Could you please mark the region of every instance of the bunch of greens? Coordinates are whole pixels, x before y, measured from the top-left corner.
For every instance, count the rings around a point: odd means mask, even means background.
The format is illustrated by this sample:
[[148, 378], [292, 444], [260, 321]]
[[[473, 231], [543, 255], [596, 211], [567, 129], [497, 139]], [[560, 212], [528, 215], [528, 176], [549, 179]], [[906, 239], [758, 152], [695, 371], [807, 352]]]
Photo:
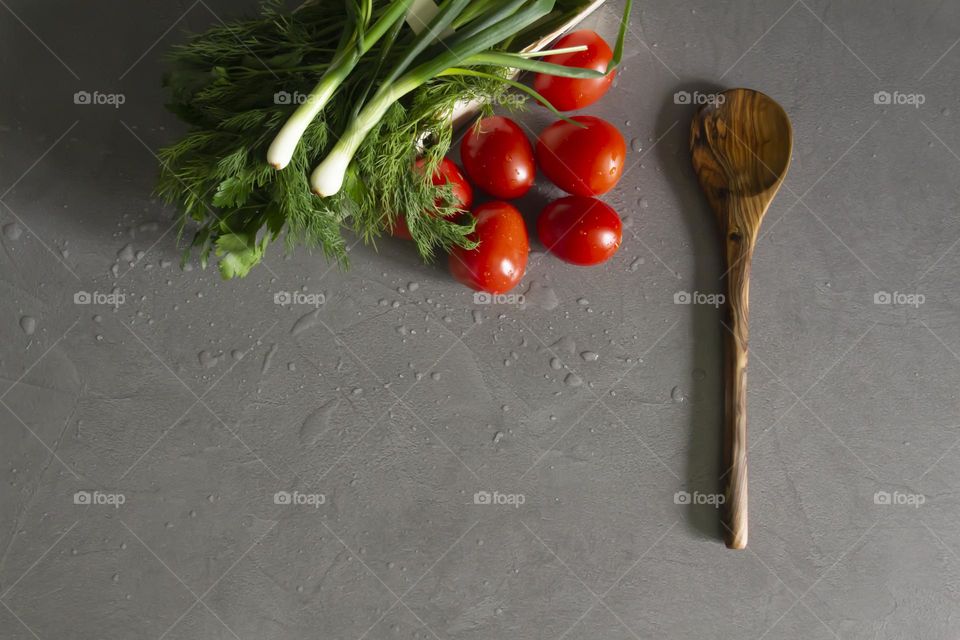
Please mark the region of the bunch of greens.
[[[345, 227], [371, 243], [402, 215], [424, 260], [455, 245], [471, 248], [472, 222], [455, 222], [456, 201], [448, 185], [434, 186], [429, 178], [453, 142], [451, 115], [458, 102], [479, 102], [488, 112], [510, 88], [518, 88], [552, 108], [543, 97], [512, 79], [514, 69], [540, 71], [571, 77], [598, 77], [602, 72], [560, 66], [534, 59], [541, 54], [516, 53], [515, 48], [552, 28], [582, 1], [544, 0], [443, 0], [431, 17], [411, 13], [412, 0], [310, 0], [291, 12], [278, 0], [269, 0], [256, 17], [217, 26], [172, 49], [166, 83], [171, 95], [170, 109], [191, 128], [184, 137], [160, 152], [161, 168], [157, 194], [178, 207], [181, 236], [190, 222], [197, 224], [192, 243], [205, 267], [213, 251], [224, 278], [243, 277], [261, 260], [268, 245], [283, 232], [288, 250], [297, 244], [320, 248], [328, 258], [346, 264]], [[611, 68], [619, 62], [630, 5], [628, 1]], [[412, 170], [417, 155], [425, 157], [423, 172]]]

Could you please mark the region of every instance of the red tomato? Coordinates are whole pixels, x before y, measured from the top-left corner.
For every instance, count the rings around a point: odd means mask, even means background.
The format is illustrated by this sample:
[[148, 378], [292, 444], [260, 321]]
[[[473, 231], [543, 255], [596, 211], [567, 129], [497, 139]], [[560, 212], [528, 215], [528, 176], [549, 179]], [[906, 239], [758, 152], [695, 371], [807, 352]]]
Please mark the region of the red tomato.
[[600, 200], [581, 196], [568, 196], [553, 201], [544, 208], [537, 221], [538, 236], [547, 250], [566, 262], [584, 266], [600, 264], [615, 254], [622, 240], [622, 226], [620, 217], [615, 210]]
[[[473, 191], [460, 169], [455, 163], [447, 158], [443, 158], [432, 176], [432, 184], [436, 186], [451, 183], [454, 197], [459, 201], [461, 209], [468, 210], [472, 207], [473, 199]], [[412, 239], [405, 219], [401, 216], [389, 230], [391, 235], [408, 240]], [[421, 172], [426, 161], [421, 158], [416, 161], [415, 169]], [[441, 204], [438, 198], [438, 206]]]
[[[564, 111], [583, 108], [596, 102], [607, 92], [616, 74], [615, 70], [601, 78], [591, 79], [568, 78], [541, 73], [536, 74], [533, 85], [534, 90], [544, 96], [557, 110]], [[569, 67], [577, 67], [605, 71], [613, 56], [610, 46], [595, 32], [588, 30], [579, 30], [571, 33], [561, 38], [552, 48], [557, 49], [583, 45], [588, 46], [586, 50], [573, 53], [559, 54], [547, 57], [544, 61]]]
[[621, 177], [626, 153], [625, 141], [620, 133], [614, 126], [602, 119], [591, 116], [575, 116], [571, 119], [586, 126], [580, 127], [567, 121], [559, 120], [543, 130], [538, 139], [536, 147], [537, 160], [541, 169], [554, 184], [571, 194], [585, 196], [596, 196], [607, 192], [614, 187]]
[[456, 246], [451, 252], [449, 259], [449, 269], [455, 279], [473, 289], [493, 293], [506, 293], [517, 285], [525, 273], [529, 250], [529, 243], [524, 220], [516, 208], [506, 202], [494, 201], [480, 205], [474, 212], [477, 221], [475, 234], [470, 238], [480, 243], [476, 249], [468, 251]]
[[512, 120], [498, 115], [480, 120], [479, 128], [472, 127], [463, 138], [461, 145], [461, 160], [473, 184], [497, 198], [512, 199], [524, 195], [534, 183], [535, 167], [532, 147], [522, 129]]

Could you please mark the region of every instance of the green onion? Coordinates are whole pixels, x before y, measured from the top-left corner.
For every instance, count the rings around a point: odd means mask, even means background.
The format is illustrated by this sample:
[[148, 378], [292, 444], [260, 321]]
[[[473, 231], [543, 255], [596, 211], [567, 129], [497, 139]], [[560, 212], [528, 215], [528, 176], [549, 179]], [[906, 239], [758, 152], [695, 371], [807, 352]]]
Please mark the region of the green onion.
[[[488, 50], [550, 13], [554, 6], [554, 0], [517, 1], [486, 4], [487, 12], [482, 12], [466, 25], [466, 31], [440, 43], [441, 50], [433, 46], [427, 60], [401, 76], [400, 72], [407, 67], [441, 30], [454, 21], [468, 4], [463, 0], [449, 0], [439, 11], [429, 30], [419, 35], [415, 44], [387, 77], [383, 85], [357, 113], [327, 156], [312, 172], [310, 182], [312, 190], [321, 197], [328, 197], [339, 193], [352, 159], [369, 132], [376, 126], [395, 102], [413, 90], [441, 75], [471, 75], [481, 77], [492, 77], [488, 72], [463, 69], [470, 66], [502, 67], [549, 73], [553, 75], [576, 78], [599, 78], [610, 72], [620, 61], [627, 22], [622, 23], [614, 56], [606, 72], [553, 64], [532, 59], [525, 55]], [[505, 83], [526, 91], [556, 112], [543, 97], [511, 80], [501, 79]], [[628, 0], [625, 7], [628, 13], [632, 2]]]
[[[354, 69], [360, 58], [374, 46], [397, 22], [402, 20], [413, 0], [394, 0], [376, 24], [366, 33], [362, 33], [362, 23], [358, 23], [358, 27], [353, 36], [339, 47], [331, 66], [301, 105], [297, 109], [280, 131], [268, 149], [267, 162], [276, 169], [283, 169], [288, 165], [298, 144], [310, 124], [329, 102], [333, 95]], [[366, 0], [367, 8], [371, 6], [371, 0]]]

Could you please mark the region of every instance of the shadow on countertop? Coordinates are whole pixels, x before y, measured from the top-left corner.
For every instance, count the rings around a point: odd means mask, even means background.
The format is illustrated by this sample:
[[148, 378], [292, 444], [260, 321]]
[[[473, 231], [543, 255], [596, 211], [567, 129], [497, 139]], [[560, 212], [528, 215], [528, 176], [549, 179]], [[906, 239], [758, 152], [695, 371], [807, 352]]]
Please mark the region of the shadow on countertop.
[[[707, 305], [691, 304], [683, 310], [692, 314], [691, 338], [693, 345], [693, 360], [688, 368], [693, 372], [689, 397], [690, 423], [687, 462], [683, 489], [690, 494], [716, 494], [724, 491], [719, 477], [722, 471], [723, 419], [724, 403], [722, 311]], [[679, 98], [723, 90], [707, 81], [681, 83], [666, 97], [657, 119], [656, 131], [665, 131], [675, 122], [684, 141], [681, 154], [665, 145], [657, 146], [657, 159], [679, 202], [680, 216], [685, 226], [694, 257], [694, 274], [686, 285], [693, 291], [708, 293], [724, 291], [725, 283], [721, 278], [723, 261], [714, 216], [700, 190], [686, 147], [690, 123], [699, 106]], [[722, 540], [721, 510], [710, 505], [689, 503], [686, 507], [688, 529], [702, 536]]]
[[186, 128], [166, 109], [167, 95], [161, 84], [165, 54], [173, 44], [184, 41], [187, 33], [203, 31], [224, 18], [247, 14], [258, 3], [254, 0], [231, 4], [222, 0], [194, 5], [182, 2], [144, 6], [109, 0], [94, 8], [60, 0], [51, 3], [11, 2], [9, 20], [0, 47], [0, 63], [7, 65], [6, 84], [0, 100], [0, 192], [7, 191], [3, 200], [42, 236], [49, 236], [55, 218], [56, 234], [66, 238], [107, 238], [118, 232], [118, 224], [141, 225], [158, 231], [149, 241], [159, 240], [150, 255], [178, 260], [181, 254], [174, 233], [159, 237], [174, 221], [174, 210], [151, 196], [158, 176], [157, 150], [175, 140]]

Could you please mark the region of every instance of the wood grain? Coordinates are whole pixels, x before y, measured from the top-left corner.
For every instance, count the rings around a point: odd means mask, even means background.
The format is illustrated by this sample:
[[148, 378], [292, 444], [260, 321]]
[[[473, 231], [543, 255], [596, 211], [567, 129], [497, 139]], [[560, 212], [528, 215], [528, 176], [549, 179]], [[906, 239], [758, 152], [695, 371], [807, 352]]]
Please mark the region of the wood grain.
[[692, 122], [690, 144], [694, 168], [706, 197], [717, 216], [724, 243], [727, 272], [726, 328], [724, 445], [726, 545], [734, 549], [745, 549], [748, 537], [748, 500], [746, 395], [749, 334], [749, 288], [752, 257], [762, 220], [788, 170], [792, 148], [792, 129], [788, 118], [781, 106], [764, 94], [748, 89], [732, 89], [717, 95], [715, 101], [701, 108]]

